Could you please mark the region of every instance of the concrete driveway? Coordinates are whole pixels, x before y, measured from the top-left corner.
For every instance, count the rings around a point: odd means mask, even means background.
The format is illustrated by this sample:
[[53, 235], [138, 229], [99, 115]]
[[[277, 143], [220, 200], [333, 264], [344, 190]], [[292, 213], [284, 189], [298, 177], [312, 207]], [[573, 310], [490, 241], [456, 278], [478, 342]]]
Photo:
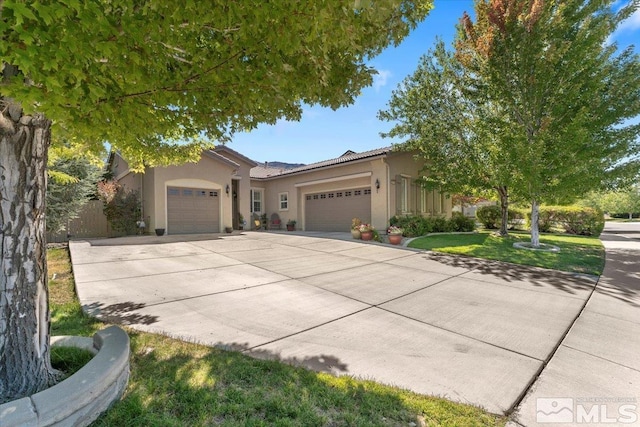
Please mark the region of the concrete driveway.
[[424, 253], [389, 246], [328, 238], [336, 235], [247, 232], [236, 235], [142, 237], [70, 242], [70, 247], [79, 298], [85, 310], [110, 322], [226, 348], [237, 349], [259, 358], [275, 358], [321, 371], [358, 376], [483, 407], [496, 414], [512, 410], [533, 383], [585, 305], [596, 284], [595, 278], [475, 259]]

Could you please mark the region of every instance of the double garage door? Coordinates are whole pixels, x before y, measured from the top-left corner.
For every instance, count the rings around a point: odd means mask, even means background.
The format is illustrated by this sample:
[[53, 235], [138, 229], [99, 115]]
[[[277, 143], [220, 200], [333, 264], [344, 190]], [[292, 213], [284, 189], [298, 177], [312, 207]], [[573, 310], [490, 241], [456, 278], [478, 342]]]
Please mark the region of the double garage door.
[[177, 187], [167, 187], [167, 196], [168, 233], [173, 234], [206, 233], [216, 233], [220, 232], [220, 199], [218, 190]]
[[343, 190], [329, 191], [317, 193], [307, 194], [305, 198], [305, 229], [311, 231], [350, 231], [351, 222], [354, 217], [360, 218], [364, 222], [370, 222], [371, 218], [371, 191], [370, 187]]

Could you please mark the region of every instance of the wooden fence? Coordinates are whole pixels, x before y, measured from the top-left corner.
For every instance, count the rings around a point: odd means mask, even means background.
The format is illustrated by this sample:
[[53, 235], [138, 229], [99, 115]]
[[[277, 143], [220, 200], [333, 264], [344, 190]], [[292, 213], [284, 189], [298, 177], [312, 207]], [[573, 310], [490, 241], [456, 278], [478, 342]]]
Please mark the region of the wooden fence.
[[120, 234], [112, 230], [103, 211], [103, 203], [98, 200], [91, 200], [85, 205], [77, 218], [68, 221], [66, 229], [58, 233], [47, 233], [47, 241], [51, 243], [56, 243], [65, 242], [72, 238], [97, 238], [114, 237]]

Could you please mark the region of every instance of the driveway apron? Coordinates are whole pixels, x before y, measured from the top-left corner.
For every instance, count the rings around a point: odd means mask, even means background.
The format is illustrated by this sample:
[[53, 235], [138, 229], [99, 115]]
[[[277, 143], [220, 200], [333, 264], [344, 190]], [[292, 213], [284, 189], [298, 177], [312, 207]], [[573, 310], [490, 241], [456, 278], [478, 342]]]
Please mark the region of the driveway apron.
[[[590, 297], [596, 282], [595, 278], [509, 264], [432, 253], [349, 240], [336, 240], [337, 234], [247, 232], [230, 235], [142, 237], [70, 242], [70, 248], [78, 295], [85, 311], [108, 321], [138, 329], [243, 352], [255, 357], [279, 360], [338, 375], [347, 374], [483, 407], [494, 413], [510, 412], [536, 379]], [[602, 296], [601, 307], [585, 320], [585, 329], [607, 314], [607, 305], [626, 297], [617, 290], [602, 286], [597, 293]], [[576, 338], [577, 342], [561, 351], [576, 352], [581, 343], [589, 346], [589, 337]], [[633, 323], [632, 310], [625, 319], [622, 309], [612, 321]], [[616, 365], [619, 369], [638, 369], [629, 362]], [[628, 301], [620, 306], [630, 310]]]

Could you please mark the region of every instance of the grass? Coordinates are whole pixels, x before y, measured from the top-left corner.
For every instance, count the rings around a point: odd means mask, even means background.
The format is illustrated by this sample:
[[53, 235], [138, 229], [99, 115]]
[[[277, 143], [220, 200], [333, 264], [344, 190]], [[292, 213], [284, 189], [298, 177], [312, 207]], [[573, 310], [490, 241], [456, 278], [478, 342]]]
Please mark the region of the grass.
[[600, 275], [604, 267], [604, 249], [599, 239], [594, 237], [548, 234], [541, 235], [540, 239], [541, 243], [554, 245], [560, 248], [559, 252], [534, 251], [514, 248], [513, 243], [530, 241], [530, 234], [513, 232], [505, 239], [487, 231], [483, 231], [476, 234], [441, 234], [422, 237], [410, 242], [409, 247], [447, 253], [471, 256], [479, 258], [503, 261], [517, 264], [528, 265], [564, 271]]
[[[123, 399], [97, 420], [93, 426], [134, 426], [143, 425], [166, 426], [388, 426], [426, 425], [431, 426], [503, 426], [506, 420], [476, 407], [454, 403], [444, 399], [426, 396], [373, 382], [315, 372], [274, 361], [257, 360], [236, 352], [231, 352], [128, 329], [131, 340], [131, 376]], [[66, 249], [48, 250], [49, 275], [57, 278], [50, 281], [53, 335], [90, 335], [105, 326], [82, 313], [75, 294], [72, 273]]]

